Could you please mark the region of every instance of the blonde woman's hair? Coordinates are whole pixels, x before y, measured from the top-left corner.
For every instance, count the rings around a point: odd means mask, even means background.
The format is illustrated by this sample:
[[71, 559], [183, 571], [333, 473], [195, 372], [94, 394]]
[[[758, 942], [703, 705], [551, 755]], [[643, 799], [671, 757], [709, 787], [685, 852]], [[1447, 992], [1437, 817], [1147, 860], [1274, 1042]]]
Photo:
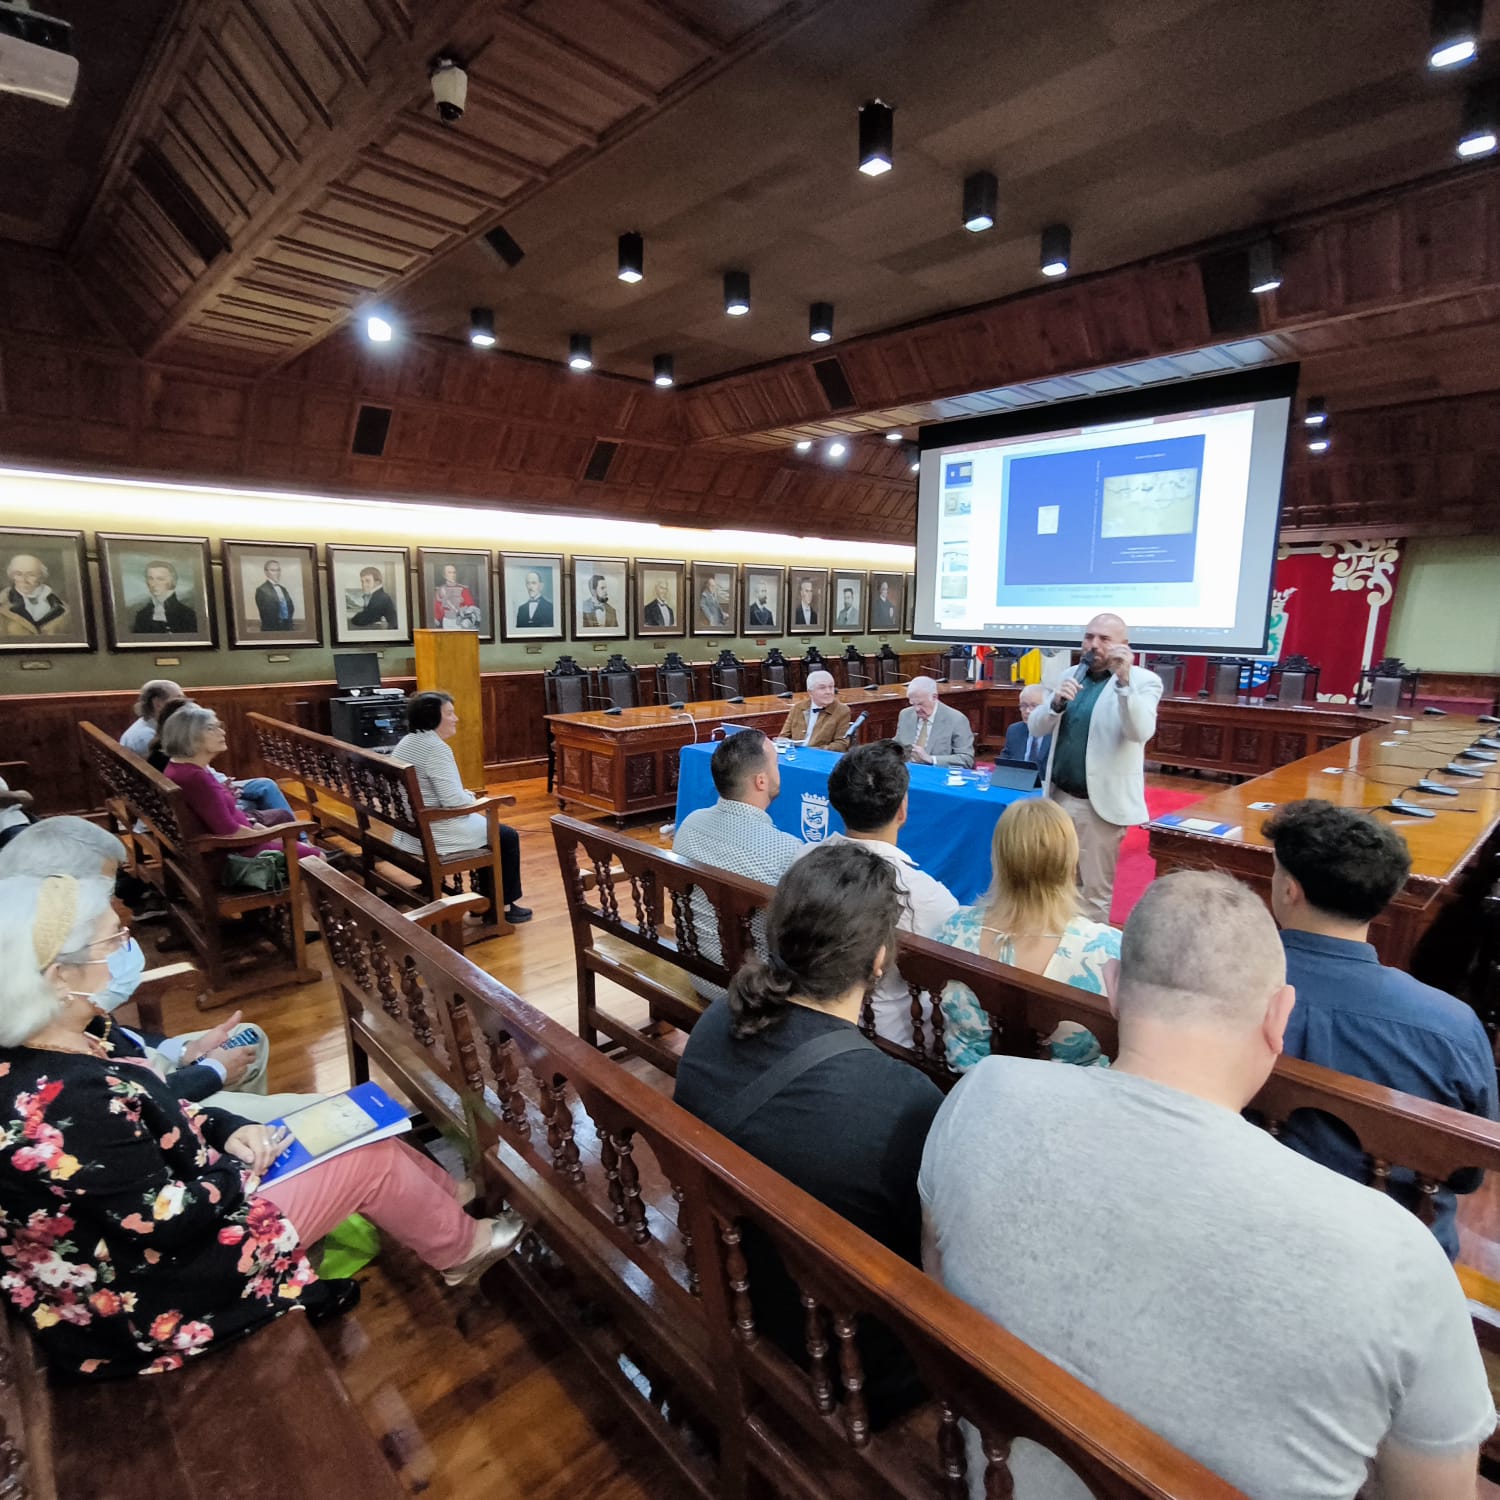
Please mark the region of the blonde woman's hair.
[[1044, 798], [1028, 798], [1008, 807], [995, 826], [992, 842], [993, 883], [985, 898], [985, 924], [1003, 934], [1059, 934], [1079, 910], [1076, 877], [1079, 855], [1078, 835], [1070, 818], [1056, 803]]

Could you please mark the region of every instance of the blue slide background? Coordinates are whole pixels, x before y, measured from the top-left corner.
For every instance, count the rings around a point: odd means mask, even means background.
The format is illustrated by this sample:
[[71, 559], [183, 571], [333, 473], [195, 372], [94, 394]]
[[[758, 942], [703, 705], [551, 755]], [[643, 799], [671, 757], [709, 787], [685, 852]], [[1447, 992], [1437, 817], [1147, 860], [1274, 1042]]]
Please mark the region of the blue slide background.
[[[1083, 584], [1104, 582], [1153, 583], [1192, 582], [1194, 568], [1205, 437], [1200, 435], [1032, 456], [1008, 461], [1005, 484], [1004, 554], [1000, 571], [1001, 589], [1043, 584]], [[1192, 468], [1198, 472], [1191, 531], [1166, 535], [1102, 538], [1099, 534], [1102, 515], [1102, 481], [1114, 475]], [[1058, 505], [1058, 528], [1055, 534], [1039, 535], [1036, 526], [1040, 507]]]

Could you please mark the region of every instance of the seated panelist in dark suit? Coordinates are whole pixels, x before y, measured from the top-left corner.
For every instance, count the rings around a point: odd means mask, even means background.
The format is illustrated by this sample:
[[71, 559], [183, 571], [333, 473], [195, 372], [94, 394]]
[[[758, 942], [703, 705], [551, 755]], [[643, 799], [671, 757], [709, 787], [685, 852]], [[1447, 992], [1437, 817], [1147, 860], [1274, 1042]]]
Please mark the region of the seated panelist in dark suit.
[[527, 598], [516, 608], [516, 628], [552, 628], [554, 624], [553, 602], [544, 596], [542, 579], [536, 571], [528, 571], [525, 578]]
[[1026, 722], [1033, 710], [1040, 706], [1046, 696], [1045, 689], [1038, 684], [1030, 684], [1021, 690], [1019, 701], [1022, 718], [1007, 729], [1002, 753], [1006, 760], [1035, 762], [1038, 767], [1038, 786], [1044, 776], [1053, 736], [1049, 734], [1040, 737], [1032, 736]]
[[265, 631], [284, 631], [292, 629], [296, 608], [290, 592], [281, 584], [281, 563], [275, 559], [270, 559], [264, 565], [265, 580], [256, 589], [254, 599], [259, 615], [261, 628]]
[[175, 567], [167, 561], [152, 561], [145, 569], [145, 581], [150, 599], [136, 613], [133, 624], [134, 633], [166, 633], [197, 634], [198, 626], [196, 611], [179, 599], [176, 593], [178, 577]]

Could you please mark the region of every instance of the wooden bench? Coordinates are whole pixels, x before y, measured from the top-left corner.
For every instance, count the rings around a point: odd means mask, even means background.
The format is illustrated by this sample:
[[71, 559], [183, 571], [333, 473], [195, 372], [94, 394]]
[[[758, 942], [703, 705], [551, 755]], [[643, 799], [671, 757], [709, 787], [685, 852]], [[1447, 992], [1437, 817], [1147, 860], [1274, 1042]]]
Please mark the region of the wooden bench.
[[[307, 809], [326, 833], [345, 839], [358, 851], [365, 886], [399, 903], [435, 901], [446, 892], [462, 893], [465, 880], [478, 892], [477, 876], [486, 871], [495, 897], [488, 921], [471, 925], [466, 940], [479, 941], [514, 931], [504, 917], [499, 836], [499, 809], [516, 804], [513, 795], [485, 795], [463, 808], [426, 808], [415, 769], [386, 755], [252, 712], [246, 717], [255, 735], [259, 758], [274, 775], [296, 780]], [[433, 834], [438, 824], [471, 814], [481, 814], [487, 823], [484, 846], [444, 855], [438, 852]], [[390, 865], [415, 879], [416, 891], [380, 866]], [[416, 841], [421, 852], [414, 852], [395, 841], [398, 832]]]
[[[368, 1016], [386, 1015], [384, 1063], [400, 1086], [437, 1074], [458, 1094], [491, 1206], [503, 1197], [526, 1216], [535, 1233], [498, 1269], [553, 1319], [697, 1494], [744, 1497], [754, 1481], [776, 1493], [814, 1500], [952, 1500], [967, 1494], [960, 1418], [984, 1434], [986, 1494], [1008, 1494], [1007, 1453], [1015, 1436], [1038, 1439], [1087, 1477], [1097, 1496], [1228, 1500], [1236, 1491], [723, 1138], [333, 869], [308, 872], [341, 989]], [[810, 1334], [805, 1370], [757, 1331], [742, 1239], [751, 1224], [771, 1238], [802, 1289]], [[865, 1406], [855, 1329], [862, 1318], [879, 1318], [907, 1351], [934, 1396], [900, 1421], [876, 1431]]]
[[[131, 824], [142, 823], [150, 853], [143, 876], [159, 889], [169, 914], [195, 951], [209, 984], [197, 1003], [206, 1009], [292, 982], [312, 983], [322, 976], [307, 960], [301, 896], [301, 874], [295, 850], [299, 835], [314, 826], [304, 820], [217, 836], [205, 828], [174, 783], [87, 721], [80, 726], [86, 759], [107, 801], [118, 800]], [[268, 844], [279, 844], [287, 857], [288, 885], [274, 892], [225, 887], [224, 868], [230, 854], [249, 853]], [[266, 963], [266, 951], [280, 955], [280, 962]], [[236, 943], [234, 936], [251, 936], [251, 944]]]

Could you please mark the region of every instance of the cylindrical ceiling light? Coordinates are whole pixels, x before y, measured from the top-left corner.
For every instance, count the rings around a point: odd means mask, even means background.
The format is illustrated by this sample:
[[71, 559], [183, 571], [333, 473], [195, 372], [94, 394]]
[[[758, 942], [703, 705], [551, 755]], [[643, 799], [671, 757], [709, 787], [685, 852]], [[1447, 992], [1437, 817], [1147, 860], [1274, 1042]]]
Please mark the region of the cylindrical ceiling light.
[[725, 313], [730, 316], [744, 316], [750, 311], [750, 278], [748, 273], [743, 271], [727, 271], [723, 279]]
[[800, 454], [805, 454], [809, 452], [813, 445], [811, 439], [798, 439], [795, 445], [795, 451]]
[[1482, 18], [1483, 0], [1434, 0], [1431, 13], [1428, 64], [1432, 69], [1443, 69], [1467, 63], [1475, 57]]
[[481, 348], [490, 348], [496, 344], [495, 321], [493, 310], [488, 308], [475, 308], [471, 310], [470, 339], [472, 345]]
[[1266, 234], [1251, 244], [1248, 255], [1250, 291], [1256, 295], [1263, 295], [1278, 289], [1282, 284], [1281, 256], [1279, 243], [1274, 235]]
[[826, 453], [829, 458], [835, 460], [840, 460], [847, 454], [848, 448], [846, 443], [841, 440], [834, 440], [827, 445]]
[[998, 180], [992, 172], [982, 171], [971, 174], [965, 180], [963, 186], [963, 226], [971, 232], [981, 232], [994, 227], [998, 202]]
[[1053, 224], [1042, 230], [1040, 267], [1041, 275], [1054, 278], [1067, 274], [1070, 268], [1071, 244], [1071, 232], [1069, 226], [1062, 224]]
[[1321, 424], [1310, 431], [1307, 442], [1308, 451], [1313, 454], [1322, 454], [1328, 451], [1331, 441], [1331, 422], [1325, 417]]
[[620, 234], [618, 242], [618, 280], [629, 283], [636, 283], [642, 281], [644, 274], [644, 248], [642, 235], [637, 232], [628, 232]]
[[389, 319], [381, 314], [371, 313], [366, 316], [366, 334], [369, 341], [379, 343], [390, 342], [393, 337], [393, 325]]
[[1500, 129], [1500, 82], [1471, 87], [1465, 95], [1460, 136], [1456, 152], [1462, 159], [1472, 159], [1494, 153], [1497, 146], [1497, 133]]
[[664, 353], [655, 355], [653, 360], [654, 368], [654, 384], [659, 387], [666, 388], [675, 385], [674, 360], [672, 355]]
[[1325, 399], [1321, 397], [1310, 397], [1306, 402], [1303, 420], [1305, 426], [1312, 428], [1320, 427], [1326, 425], [1328, 418]]
[[868, 176], [877, 176], [889, 171], [893, 165], [893, 107], [876, 98], [867, 102], [860, 108], [858, 118], [859, 171]]
[[920, 472], [920, 451], [917, 444], [911, 443], [906, 446], [905, 453], [908, 464], [909, 471], [913, 473]]
[[820, 343], [830, 341], [833, 335], [834, 305], [826, 302], [813, 302], [809, 308], [809, 337], [811, 341]]
[[568, 365], [574, 370], [585, 371], [593, 367], [591, 335], [575, 333], [570, 336]]

